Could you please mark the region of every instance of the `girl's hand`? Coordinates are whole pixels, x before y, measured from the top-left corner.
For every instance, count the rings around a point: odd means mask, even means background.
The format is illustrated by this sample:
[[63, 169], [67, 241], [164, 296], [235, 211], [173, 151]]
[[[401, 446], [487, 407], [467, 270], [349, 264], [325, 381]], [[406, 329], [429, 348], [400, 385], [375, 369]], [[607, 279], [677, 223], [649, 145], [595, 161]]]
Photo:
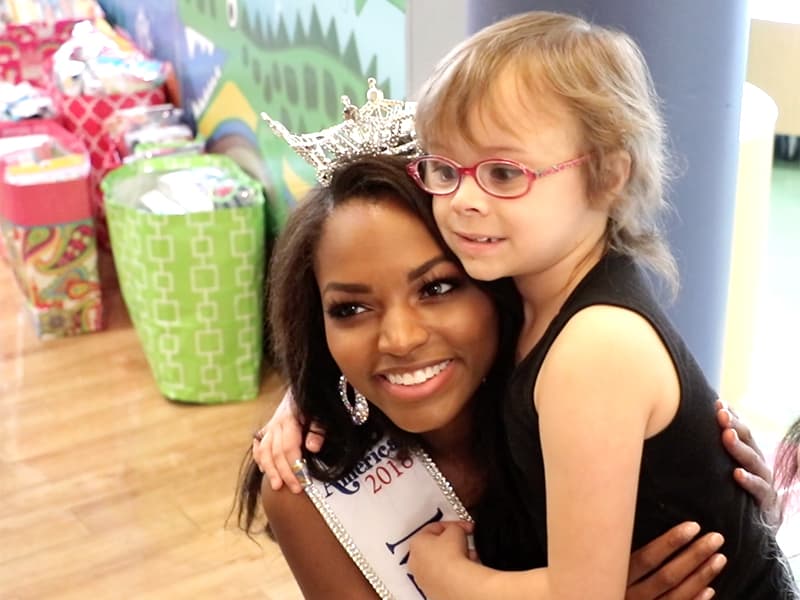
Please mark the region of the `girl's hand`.
[[475, 558], [470, 558], [470, 547], [469, 536], [472, 532], [473, 524], [461, 521], [453, 522], [441, 521], [426, 525], [410, 539], [408, 568], [416, 583], [425, 593], [428, 598], [444, 599], [452, 597], [457, 598], [458, 577], [459, 569]]
[[[675, 527], [631, 555], [626, 600], [648, 600], [658, 598], [668, 600], [707, 600], [713, 597], [715, 591], [708, 587], [727, 562], [726, 556], [716, 552], [725, 541], [720, 534], [710, 533], [692, 541], [701, 529], [697, 523], [687, 522]], [[664, 562], [678, 550], [682, 551], [666, 563]]]
[[[272, 490], [278, 490], [285, 483], [292, 493], [300, 493], [302, 488], [293, 470], [293, 465], [301, 459], [302, 425], [295, 413], [295, 407], [291, 392], [287, 390], [269, 421], [254, 435], [253, 448], [253, 458], [261, 470], [268, 477]], [[305, 448], [311, 452], [318, 452], [324, 441], [324, 432], [317, 431], [310, 431], [305, 441]]]
[[723, 430], [722, 437], [723, 445], [731, 456], [741, 467], [734, 470], [733, 476], [737, 483], [744, 489], [753, 496], [763, 512], [768, 523], [776, 528], [780, 525], [781, 519], [777, 494], [773, 486], [773, 478], [771, 470], [767, 464], [762, 453], [755, 442], [749, 429], [720, 399], [716, 403], [718, 424]]

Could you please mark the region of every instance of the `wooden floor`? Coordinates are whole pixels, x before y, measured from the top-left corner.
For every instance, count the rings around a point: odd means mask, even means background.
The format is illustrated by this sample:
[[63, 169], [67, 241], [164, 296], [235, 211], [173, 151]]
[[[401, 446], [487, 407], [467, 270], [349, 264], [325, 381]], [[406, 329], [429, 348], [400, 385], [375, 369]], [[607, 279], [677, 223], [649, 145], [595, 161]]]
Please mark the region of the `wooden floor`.
[[258, 401], [214, 406], [178, 405], [165, 400], [158, 392], [116, 286], [108, 256], [101, 256], [108, 330], [45, 343], [36, 339], [9, 267], [0, 258], [0, 596], [3, 600], [94, 599], [270, 599], [293, 600], [301, 596], [276, 545], [263, 537], [257, 546], [232, 524], [224, 525], [231, 507], [239, 463], [250, 442], [252, 432], [277, 399], [280, 383], [275, 374], [266, 376]]

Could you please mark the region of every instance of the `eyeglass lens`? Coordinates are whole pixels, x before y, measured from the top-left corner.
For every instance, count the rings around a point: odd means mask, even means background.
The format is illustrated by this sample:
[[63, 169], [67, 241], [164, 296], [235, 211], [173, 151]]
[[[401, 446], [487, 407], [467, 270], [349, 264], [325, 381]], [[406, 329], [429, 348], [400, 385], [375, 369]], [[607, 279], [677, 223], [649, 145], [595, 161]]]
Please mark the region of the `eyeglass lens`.
[[[508, 163], [500, 161], [487, 161], [479, 164], [475, 172], [475, 176], [480, 186], [488, 193], [501, 197], [508, 197], [522, 195], [527, 191], [528, 183], [528, 178], [525, 172], [520, 168]], [[418, 164], [418, 172], [421, 180], [429, 191], [436, 194], [450, 194], [458, 187], [463, 172], [455, 165], [437, 158], [422, 159]]]

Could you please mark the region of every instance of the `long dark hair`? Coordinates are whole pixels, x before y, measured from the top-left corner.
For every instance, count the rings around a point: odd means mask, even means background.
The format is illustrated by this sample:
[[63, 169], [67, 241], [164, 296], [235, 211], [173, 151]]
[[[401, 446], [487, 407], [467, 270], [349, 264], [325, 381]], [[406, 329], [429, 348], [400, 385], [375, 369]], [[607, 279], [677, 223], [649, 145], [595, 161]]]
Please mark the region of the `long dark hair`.
[[[337, 207], [356, 197], [373, 202], [393, 201], [403, 205], [417, 216], [448, 257], [460, 264], [442, 239], [431, 212], [431, 197], [416, 186], [405, 171], [406, 158], [381, 156], [364, 158], [348, 164], [335, 173], [329, 187], [315, 187], [290, 216], [276, 244], [270, 264], [268, 290], [268, 322], [277, 366], [290, 383], [295, 402], [305, 418], [304, 435], [314, 420], [327, 431], [323, 450], [316, 457], [303, 450], [313, 476], [324, 481], [333, 480], [350, 471], [371, 445], [386, 434], [391, 435], [402, 449], [420, 441], [419, 437], [400, 430], [374, 406], [370, 405], [370, 417], [364, 425], [355, 426], [341, 406], [337, 388], [340, 372], [326, 344], [321, 300], [313, 267], [318, 241], [327, 218]], [[498, 356], [475, 397], [473, 448], [481, 469], [488, 476], [487, 489], [506, 489], [502, 482], [490, 480], [505, 472], [504, 438], [500, 408], [506, 382], [513, 364], [513, 354], [522, 314], [518, 294], [510, 280], [478, 284], [492, 300], [498, 313], [499, 333]], [[243, 471], [239, 492], [238, 519], [241, 528], [249, 532], [255, 517], [263, 476], [250, 456]]]

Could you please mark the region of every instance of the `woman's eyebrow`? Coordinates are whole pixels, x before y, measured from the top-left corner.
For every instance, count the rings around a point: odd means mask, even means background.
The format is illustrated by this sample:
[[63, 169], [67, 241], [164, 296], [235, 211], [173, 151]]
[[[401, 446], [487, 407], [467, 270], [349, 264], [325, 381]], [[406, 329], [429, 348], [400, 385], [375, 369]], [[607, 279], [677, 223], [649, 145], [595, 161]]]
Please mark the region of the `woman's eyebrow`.
[[[372, 292], [372, 288], [367, 285], [358, 283], [328, 282], [322, 290], [322, 294], [332, 291], [360, 294], [367, 294]], [[450, 262], [452, 260], [443, 255], [440, 255], [425, 262], [410, 271], [407, 276], [408, 281], [412, 282], [422, 276], [427, 272], [440, 263], [445, 262]]]
[[420, 277], [439, 263], [444, 262], [452, 262], [446, 256], [440, 255], [429, 260], [420, 265], [409, 272], [407, 278], [409, 282], [412, 282]]
[[371, 292], [371, 287], [363, 284], [351, 283], [329, 282], [322, 291], [323, 295], [329, 291], [338, 291], [348, 293], [365, 294]]

